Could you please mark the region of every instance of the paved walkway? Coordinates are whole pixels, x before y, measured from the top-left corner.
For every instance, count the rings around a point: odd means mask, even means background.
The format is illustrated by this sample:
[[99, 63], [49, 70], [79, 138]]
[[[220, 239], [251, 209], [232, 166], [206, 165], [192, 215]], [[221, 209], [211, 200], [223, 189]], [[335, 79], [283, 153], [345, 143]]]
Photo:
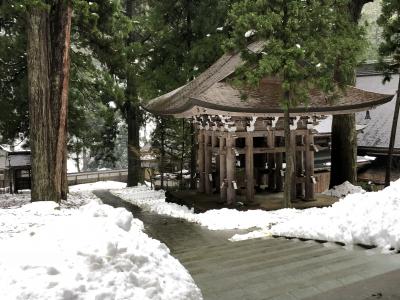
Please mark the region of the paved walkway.
[[[367, 250], [356, 247], [352, 250], [347, 250], [338, 245], [322, 244], [312, 241], [291, 240], [280, 238], [257, 239], [232, 243], [227, 239], [239, 231], [210, 231], [196, 224], [165, 216], [160, 216], [145, 212], [113, 195], [107, 191], [96, 191], [95, 193], [105, 203], [115, 206], [123, 206], [144, 222], [146, 231], [150, 236], [163, 242], [170, 248], [171, 252], [188, 270], [201, 290], [205, 299], [231, 300], [236, 299], [244, 300], [271, 299], [305, 299], [311, 297], [315, 299], [351, 299], [349, 295], [358, 295], [357, 285], [352, 289], [352, 284], [383, 281], [383, 285], [377, 285], [376, 289], [372, 286], [367, 292], [367, 297], [354, 299], [379, 299], [385, 286], [384, 282], [387, 278], [380, 276], [392, 271], [400, 270], [400, 255], [388, 255], [376, 254], [374, 250]], [[383, 299], [400, 299], [400, 298], [381, 298]], [[348, 295], [343, 298], [338, 295]]]

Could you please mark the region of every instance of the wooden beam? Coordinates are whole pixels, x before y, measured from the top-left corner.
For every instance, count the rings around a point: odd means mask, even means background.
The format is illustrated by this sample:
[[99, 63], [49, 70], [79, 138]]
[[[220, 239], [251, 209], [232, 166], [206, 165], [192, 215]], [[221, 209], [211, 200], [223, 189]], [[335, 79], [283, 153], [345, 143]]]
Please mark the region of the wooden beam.
[[204, 173], [205, 175], [204, 164], [204, 130], [199, 130], [198, 133], [198, 160], [199, 180], [199, 185], [198, 189], [200, 193], [204, 193], [205, 191], [205, 178]]
[[224, 202], [226, 201], [227, 195], [227, 190], [226, 169], [226, 152], [221, 150], [225, 147], [226, 139], [225, 137], [221, 137], [219, 138], [220, 142], [219, 143], [220, 153], [219, 158], [220, 156], [219, 163], [219, 174], [220, 194], [220, 199]]
[[254, 201], [254, 167], [253, 146], [253, 137], [251, 133], [247, 133], [249, 134], [246, 137], [246, 152], [245, 156], [246, 161], [245, 161], [246, 183], [246, 199], [247, 203], [250, 203]]
[[[270, 130], [254, 131], [252, 133], [254, 138], [255, 137], [268, 137], [268, 132], [270, 131], [274, 132], [274, 135], [277, 136], [284, 136], [284, 130], [282, 129], [272, 129], [274, 130]], [[236, 132], [232, 133], [233, 137], [245, 138], [247, 134], [248, 133], [244, 131], [242, 132]], [[297, 129], [294, 131], [296, 135], [303, 135], [306, 133], [307, 129]]]
[[236, 182], [235, 175], [236, 156], [234, 152], [233, 148], [235, 145], [235, 140], [230, 133], [229, 135], [228, 133], [226, 140], [226, 160], [227, 182], [227, 203], [230, 205], [235, 204], [236, 198], [236, 191], [234, 186], [234, 182]]

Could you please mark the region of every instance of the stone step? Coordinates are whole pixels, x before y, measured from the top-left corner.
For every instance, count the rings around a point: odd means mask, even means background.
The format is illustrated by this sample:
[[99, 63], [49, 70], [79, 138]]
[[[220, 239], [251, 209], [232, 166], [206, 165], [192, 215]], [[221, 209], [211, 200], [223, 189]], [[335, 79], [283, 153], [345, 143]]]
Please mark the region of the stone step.
[[249, 270], [242, 270], [238, 269], [233, 272], [225, 274], [212, 274], [225, 283], [222, 285], [217, 285], [209, 278], [194, 276], [195, 280], [200, 283], [204, 282], [206, 285], [208, 290], [215, 292], [219, 292], [228, 289], [238, 287], [249, 287], [255, 284], [262, 283], [263, 285], [274, 286], [278, 285], [283, 281], [292, 281], [293, 278], [300, 275], [300, 281], [303, 273], [306, 273], [315, 270], [322, 269], [318, 272], [322, 274], [326, 264], [330, 264], [346, 262], [351, 260], [351, 258], [345, 256], [345, 253], [340, 253], [330, 251], [330, 253], [322, 252], [320, 256], [312, 256], [308, 259], [297, 260], [291, 263], [277, 264], [272, 267], [270, 262], [260, 264], [257, 268], [253, 268]]
[[274, 253], [285, 250], [297, 249], [306, 248], [310, 247], [309, 244], [301, 243], [260, 243], [258, 244], [252, 244], [244, 246], [228, 245], [218, 251], [204, 251], [193, 256], [187, 256], [184, 258], [178, 256], [180, 261], [188, 265], [195, 264], [196, 262], [207, 263], [221, 262], [221, 258], [224, 261], [228, 261], [234, 259], [244, 259], [251, 255], [262, 255], [266, 253]]
[[[300, 294], [304, 296], [310, 296], [320, 293], [317, 287], [319, 282], [323, 282], [326, 280], [333, 280], [339, 273], [345, 276], [352, 274], [358, 270], [362, 270], [368, 267], [368, 263], [358, 260], [354, 260], [343, 261], [339, 261], [335, 263], [328, 261], [327, 263], [331, 265], [337, 265], [338, 270], [334, 272], [322, 265], [313, 272], [296, 272], [292, 269], [287, 272], [284, 272], [280, 274], [273, 272], [255, 277], [250, 276], [249, 280], [243, 281], [238, 281], [234, 287], [246, 288], [249, 297], [255, 299], [275, 299], [275, 297], [282, 295], [288, 295], [296, 297], [299, 297]], [[209, 288], [204, 289], [207, 293], [211, 292], [213, 294], [221, 296], [221, 299], [226, 299], [222, 296], [229, 287], [225, 285], [226, 289], [217, 289], [213, 290]], [[338, 286], [340, 286], [340, 281], [337, 281]]]
[[[251, 257], [246, 258], [239, 263], [237, 262], [226, 262], [222, 261], [216, 264], [214, 268], [210, 270], [216, 273], [220, 274], [232, 273], [240, 271], [245, 272], [249, 272], [253, 270], [257, 270], [260, 268], [272, 267], [290, 263], [295, 262], [301, 260], [305, 260], [313, 257], [330, 253], [334, 252], [334, 250], [330, 250], [322, 247], [318, 247], [318, 245], [304, 245], [308, 247], [294, 248], [285, 250], [280, 250], [279, 252], [269, 253], [263, 253], [263, 256], [255, 258]], [[192, 268], [188, 270], [194, 274], [199, 274], [198, 269], [196, 268]]]
[[196, 255], [198, 251], [201, 255], [205, 250], [207, 253], [218, 252], [222, 249], [234, 247], [235, 248], [246, 247], [252, 245], [256, 245], [260, 244], [264, 245], [266, 240], [271, 241], [271, 243], [276, 243], [278, 244], [285, 240], [281, 239], [276, 239], [268, 237], [269, 238], [263, 238], [251, 239], [243, 241], [236, 242], [232, 242], [228, 240], [214, 244], [205, 244], [195, 249], [185, 248], [175, 251], [174, 254], [178, 255], [183, 258], [187, 257], [185, 256]]

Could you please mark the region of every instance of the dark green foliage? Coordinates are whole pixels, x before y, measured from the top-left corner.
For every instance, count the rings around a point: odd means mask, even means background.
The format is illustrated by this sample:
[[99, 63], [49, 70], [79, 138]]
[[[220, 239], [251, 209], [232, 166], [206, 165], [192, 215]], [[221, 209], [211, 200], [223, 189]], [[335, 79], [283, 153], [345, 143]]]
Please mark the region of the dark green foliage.
[[24, 32], [25, 28], [25, 23], [20, 19], [21, 14], [17, 11], [15, 6], [19, 3], [7, 1], [2, 1], [0, 4], [0, 116], [0, 133], [3, 137], [3, 142], [8, 142], [14, 139], [19, 132], [26, 132], [28, 128], [27, 109], [27, 90], [26, 55], [25, 51], [26, 47], [26, 41]]
[[[242, 49], [242, 55], [250, 62], [242, 68], [240, 81], [252, 85], [257, 85], [260, 79], [268, 75], [276, 76], [283, 79], [283, 89], [290, 94], [290, 103], [281, 102], [286, 107], [295, 106], [300, 102], [306, 102], [309, 89], [317, 87], [326, 92], [332, 92], [335, 87], [333, 78], [349, 77], [353, 72], [357, 55], [360, 51], [362, 45], [360, 37], [363, 33], [352, 26], [346, 14], [343, 13], [347, 7], [348, 1], [258, 1], [245, 0], [235, 5], [229, 16], [234, 28], [234, 34], [227, 44], [227, 49]], [[246, 45], [252, 40], [262, 40], [266, 42], [264, 49], [261, 53], [251, 53], [245, 50]]]
[[229, 31], [226, 24], [227, 13], [233, 1], [189, 0], [172, 1], [152, 0], [149, 4], [148, 14], [141, 21], [150, 37], [146, 44], [147, 48], [142, 63], [145, 68], [143, 75], [143, 82], [141, 93], [144, 99], [149, 99], [172, 90], [188, 82], [207, 68], [223, 53], [221, 46]]
[[398, 73], [400, 68], [400, 2], [397, 0], [382, 0], [382, 12], [378, 20], [378, 24], [382, 27], [382, 36], [383, 40], [379, 48], [379, 52], [381, 63], [381, 67], [386, 73], [386, 80], [390, 79], [391, 73]]
[[152, 135], [152, 145], [159, 160], [161, 161], [161, 156], [162, 146], [164, 146], [164, 163], [165, 161], [164, 172], [170, 172], [178, 170], [183, 162], [183, 167], [188, 168], [188, 161], [190, 157], [190, 124], [186, 120], [178, 119], [171, 117], [160, 117], [155, 120], [157, 125]]

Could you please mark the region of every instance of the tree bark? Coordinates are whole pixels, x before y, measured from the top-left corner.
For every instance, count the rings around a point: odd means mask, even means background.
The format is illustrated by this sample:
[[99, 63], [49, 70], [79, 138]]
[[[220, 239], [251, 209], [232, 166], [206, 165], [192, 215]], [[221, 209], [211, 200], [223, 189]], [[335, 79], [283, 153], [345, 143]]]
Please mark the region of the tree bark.
[[[351, 114], [335, 115], [334, 114], [332, 124], [332, 133], [331, 164], [331, 168], [330, 187], [341, 184], [346, 181], [348, 181], [354, 184], [357, 180], [357, 165], [356, 161], [357, 153], [357, 137], [355, 125], [355, 113]], [[348, 11], [349, 15], [355, 26], [358, 26], [358, 22], [361, 16], [361, 12], [364, 5], [374, 0], [353, 0], [349, 2]], [[345, 82], [346, 84], [350, 84], [349, 82]]]
[[165, 163], [165, 122], [163, 117], [161, 117], [160, 122], [161, 131], [160, 142], [160, 168], [161, 177], [160, 175], [161, 185], [161, 189], [164, 189], [164, 177], [165, 169], [164, 171]]
[[127, 113], [128, 135], [128, 179], [127, 186], [129, 187], [138, 185], [140, 181], [141, 162], [140, 157], [139, 132], [139, 127], [140, 129], [138, 118], [138, 107], [132, 102], [129, 101], [126, 103], [127, 107]]
[[52, 3], [49, 10], [33, 5], [28, 7], [27, 20], [27, 31], [28, 83], [29, 112], [30, 116], [30, 137], [32, 156], [32, 184], [31, 197], [32, 201], [59, 201], [66, 198], [68, 189], [66, 173], [67, 151], [66, 152], [68, 90], [70, 61], [69, 54], [72, 9], [70, 1], [59, 0]]
[[330, 187], [340, 184], [347, 180], [352, 183], [356, 182], [357, 175], [356, 170], [356, 161], [357, 139], [356, 131], [352, 129], [355, 128], [355, 117], [354, 113], [349, 115], [338, 115], [333, 117], [332, 126], [331, 171]]
[[[128, 161], [128, 179], [127, 186], [129, 187], [138, 185], [141, 179], [141, 170], [140, 147], [139, 139], [140, 135], [140, 119], [137, 93], [136, 88], [135, 75], [131, 69], [127, 66], [127, 71], [126, 106], [126, 120], [128, 127], [128, 141], [127, 145]], [[128, 17], [132, 18], [135, 13], [134, 0], [126, 0], [126, 13]], [[129, 39], [128, 43], [133, 42], [133, 38]]]
[[390, 184], [391, 176], [392, 160], [395, 141], [399, 113], [400, 103], [400, 79], [399, 77], [396, 102], [392, 126], [390, 139], [388, 153], [386, 169], [385, 178], [385, 187], [389, 186]]

